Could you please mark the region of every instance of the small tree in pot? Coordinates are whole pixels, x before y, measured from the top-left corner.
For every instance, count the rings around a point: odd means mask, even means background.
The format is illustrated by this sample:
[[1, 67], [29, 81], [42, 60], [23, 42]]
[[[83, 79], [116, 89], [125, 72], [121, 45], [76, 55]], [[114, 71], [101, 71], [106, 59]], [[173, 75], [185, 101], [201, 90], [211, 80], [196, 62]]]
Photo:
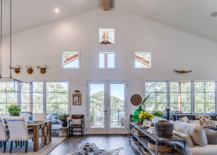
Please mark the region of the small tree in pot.
[[67, 117], [69, 117], [69, 114], [64, 114], [62, 115], [58, 115], [58, 117], [61, 121], [62, 128], [63, 127], [67, 127], [68, 123], [67, 121]]

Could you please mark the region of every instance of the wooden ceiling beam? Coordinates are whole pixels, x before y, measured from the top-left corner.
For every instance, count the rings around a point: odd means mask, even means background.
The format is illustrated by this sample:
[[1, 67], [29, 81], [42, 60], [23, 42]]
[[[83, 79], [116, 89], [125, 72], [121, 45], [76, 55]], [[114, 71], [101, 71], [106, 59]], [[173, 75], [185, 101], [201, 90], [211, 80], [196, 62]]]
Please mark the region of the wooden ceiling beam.
[[103, 3], [104, 11], [110, 11], [111, 1], [112, 0], [103, 0]]
[[64, 61], [64, 65], [65, 65], [79, 58], [77, 57], [80, 55], [76, 54], [70, 57], [67, 57]]
[[137, 55], [135, 55], [135, 60], [139, 62], [148, 67], [149, 67], [149, 61], [144, 59], [141, 57]]

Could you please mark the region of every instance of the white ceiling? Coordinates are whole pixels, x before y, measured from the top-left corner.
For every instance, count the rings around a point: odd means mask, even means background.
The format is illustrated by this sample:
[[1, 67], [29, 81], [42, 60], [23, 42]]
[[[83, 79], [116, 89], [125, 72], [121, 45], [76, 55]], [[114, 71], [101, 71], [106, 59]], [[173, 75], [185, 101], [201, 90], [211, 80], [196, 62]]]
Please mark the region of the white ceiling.
[[[169, 26], [194, 34], [202, 37], [217, 41], [217, 17], [214, 18], [210, 16], [212, 12], [217, 11], [217, 0], [115, 0], [115, 8], [124, 10], [151, 20], [162, 23]], [[13, 33], [16, 33], [39, 26], [75, 15], [84, 12], [94, 9], [99, 7], [100, 0], [13, 0]], [[4, 36], [9, 34], [9, 0], [3, 0], [3, 17], [4, 21], [3, 28], [3, 34]], [[57, 8], [61, 11], [58, 14], [53, 11]]]
[[217, 0], [116, 0], [116, 7], [120, 8], [124, 10], [151, 20], [162, 23], [169, 26], [188, 32], [202, 37], [217, 41], [217, 17], [214, 18], [210, 16], [212, 12], [217, 11]]

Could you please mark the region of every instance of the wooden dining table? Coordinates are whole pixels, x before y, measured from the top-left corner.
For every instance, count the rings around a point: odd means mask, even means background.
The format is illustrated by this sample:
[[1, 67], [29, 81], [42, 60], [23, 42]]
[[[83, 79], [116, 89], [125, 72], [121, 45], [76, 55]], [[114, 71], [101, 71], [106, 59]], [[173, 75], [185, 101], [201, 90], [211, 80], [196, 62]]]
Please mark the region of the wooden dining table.
[[[28, 121], [27, 124], [27, 128], [35, 130], [34, 131], [34, 138], [33, 136], [34, 141], [33, 152], [38, 152], [39, 150], [39, 129], [43, 127], [45, 123], [48, 127], [49, 125], [49, 131], [48, 129], [47, 133], [49, 136], [49, 143], [53, 142], [52, 141], [52, 121], [48, 121], [38, 122]], [[9, 125], [5, 124], [5, 127], [8, 128], [8, 126]]]

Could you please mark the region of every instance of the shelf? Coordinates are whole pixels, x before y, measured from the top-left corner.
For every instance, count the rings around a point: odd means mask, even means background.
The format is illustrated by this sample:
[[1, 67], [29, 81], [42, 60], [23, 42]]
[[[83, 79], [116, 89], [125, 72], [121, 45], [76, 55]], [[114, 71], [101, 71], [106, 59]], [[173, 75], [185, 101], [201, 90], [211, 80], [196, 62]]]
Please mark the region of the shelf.
[[140, 145], [138, 148], [137, 144], [135, 144], [133, 139], [131, 137], [130, 142], [131, 140], [131, 145], [138, 151], [140, 155], [144, 155], [144, 153], [142, 151], [143, 147]]
[[[151, 139], [148, 137], [139, 137], [136, 135], [134, 133], [131, 129], [130, 132], [144, 147], [153, 155], [156, 155], [157, 154], [156, 151], [151, 150], [148, 146], [148, 141]], [[159, 155], [175, 155], [173, 154], [178, 155], [182, 155], [180, 153], [174, 150], [172, 152], [168, 153], [166, 153], [158, 152]]]

